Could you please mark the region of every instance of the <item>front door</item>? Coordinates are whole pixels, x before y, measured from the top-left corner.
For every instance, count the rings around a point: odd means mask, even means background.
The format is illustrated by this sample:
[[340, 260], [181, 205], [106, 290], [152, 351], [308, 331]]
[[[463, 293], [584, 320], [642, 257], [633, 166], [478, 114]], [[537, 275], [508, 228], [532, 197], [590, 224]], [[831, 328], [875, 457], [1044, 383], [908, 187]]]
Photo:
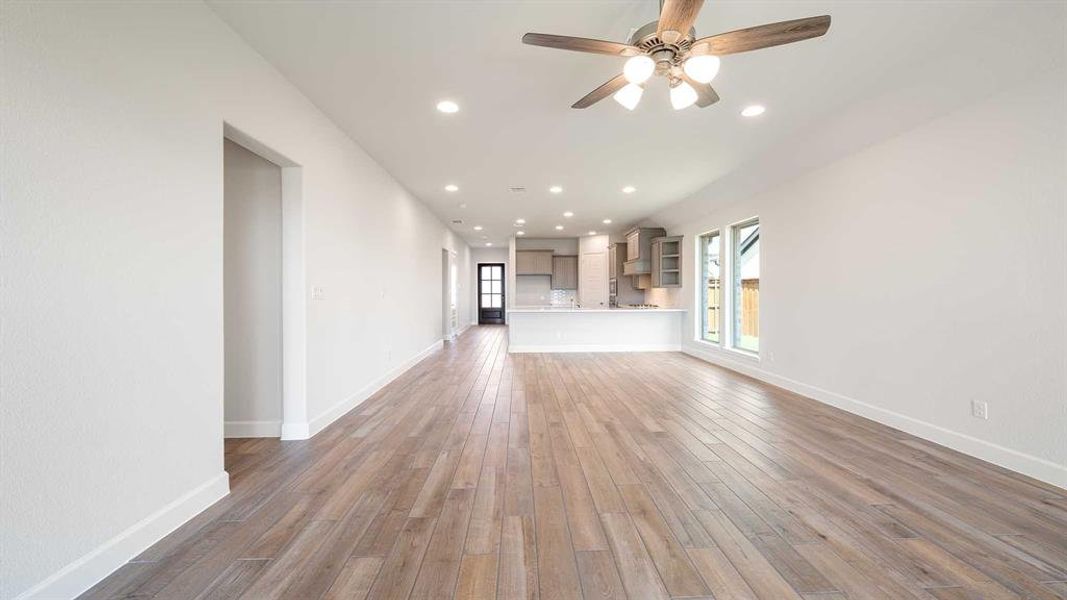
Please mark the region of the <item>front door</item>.
[[504, 263], [480, 264], [478, 266], [478, 289], [479, 315], [478, 320], [479, 324], [503, 324], [505, 320]]

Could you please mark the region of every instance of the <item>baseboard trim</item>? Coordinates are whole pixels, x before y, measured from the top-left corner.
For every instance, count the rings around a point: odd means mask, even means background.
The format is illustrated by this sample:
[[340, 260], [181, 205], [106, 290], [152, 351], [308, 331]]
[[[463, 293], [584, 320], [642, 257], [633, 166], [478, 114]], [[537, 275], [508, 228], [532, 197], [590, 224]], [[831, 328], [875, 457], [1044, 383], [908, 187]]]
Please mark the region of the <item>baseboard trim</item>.
[[772, 373], [760, 368], [755, 361], [746, 362], [735, 360], [718, 352], [685, 344], [681, 351], [694, 357], [743, 374], [823, 403], [872, 420], [979, 459], [1058, 487], [1067, 489], [1067, 466], [1062, 465], [945, 428], [937, 425]]
[[308, 422], [289, 422], [281, 424], [280, 437], [283, 440], [301, 440], [310, 438], [310, 428]]
[[308, 437], [314, 436], [342, 416], [347, 413], [416, 364], [443, 347], [444, 341], [439, 339], [426, 348], [347, 398], [344, 399], [310, 421], [309, 426]]
[[675, 352], [680, 350], [679, 344], [647, 344], [613, 345], [585, 344], [587, 345], [527, 345], [509, 346], [508, 353], [564, 353], [587, 352]]
[[238, 438], [281, 437], [282, 429], [282, 423], [279, 421], [226, 421], [224, 424], [224, 438]]
[[84, 555], [18, 596], [15, 600], [67, 598], [77, 597], [164, 537], [225, 496], [229, 493], [229, 474], [223, 471], [127, 529], [89, 553]]

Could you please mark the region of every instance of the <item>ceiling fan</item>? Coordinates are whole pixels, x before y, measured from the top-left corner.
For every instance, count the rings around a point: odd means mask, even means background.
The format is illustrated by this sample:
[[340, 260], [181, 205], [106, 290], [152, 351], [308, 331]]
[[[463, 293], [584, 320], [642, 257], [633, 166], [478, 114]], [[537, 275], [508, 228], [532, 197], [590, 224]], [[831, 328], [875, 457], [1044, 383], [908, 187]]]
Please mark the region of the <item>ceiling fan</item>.
[[710, 84], [718, 72], [721, 56], [791, 43], [825, 35], [832, 19], [827, 15], [773, 23], [696, 39], [693, 24], [703, 4], [703, 0], [660, 0], [660, 18], [637, 29], [626, 43], [539, 33], [526, 33], [521, 40], [526, 44], [581, 52], [628, 57], [622, 73], [603, 84], [573, 104], [571, 108], [586, 108], [610, 95], [625, 108], [633, 110], [641, 99], [646, 82], [654, 75], [664, 76], [669, 82], [671, 104], [678, 111], [694, 104], [702, 108], [718, 102], [719, 97]]

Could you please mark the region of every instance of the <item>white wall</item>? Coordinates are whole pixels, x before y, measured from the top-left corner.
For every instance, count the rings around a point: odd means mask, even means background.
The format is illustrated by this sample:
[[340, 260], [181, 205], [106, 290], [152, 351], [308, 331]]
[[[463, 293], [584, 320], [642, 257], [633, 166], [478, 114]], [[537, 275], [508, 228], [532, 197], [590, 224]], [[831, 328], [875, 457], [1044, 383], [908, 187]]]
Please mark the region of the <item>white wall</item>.
[[[71, 596], [223, 494], [227, 488], [223, 465], [223, 122], [228, 122], [302, 166], [307, 285], [323, 287], [325, 299], [307, 302], [307, 402], [312, 431], [354, 403], [441, 338], [440, 249], [456, 249], [463, 285], [469, 285], [470, 249], [201, 3], [5, 3], [2, 24], [3, 119], [2, 220], [3, 254], [0, 455], [1, 598], [13, 597], [52, 577], [40, 592], [55, 597]], [[459, 315], [469, 317], [469, 291], [464, 287]]]
[[[689, 307], [687, 330], [691, 340], [696, 336], [696, 236], [757, 214], [761, 219], [761, 356], [758, 361], [689, 340], [687, 350], [778, 384], [1062, 486], [1067, 486], [1067, 299], [1065, 225], [1067, 148], [1066, 79], [1061, 69], [948, 114], [762, 193], [743, 198], [704, 197], [712, 212], [668, 231], [686, 236], [685, 288], [655, 291], [656, 301]], [[971, 417], [971, 400], [989, 402], [989, 421]]]
[[[509, 263], [509, 249], [504, 247], [494, 247], [472, 248], [470, 252], [470, 289], [469, 293], [470, 305], [469, 324], [478, 324], [478, 278], [477, 264], [482, 263], [503, 263], [505, 267], [505, 282], [510, 281], [511, 273], [511, 267]], [[505, 285], [505, 307], [509, 301], [512, 290]], [[508, 318], [505, 309], [505, 320]]]
[[282, 401], [282, 168], [227, 139], [224, 145], [224, 336], [225, 347], [224, 406], [225, 436], [230, 437], [279, 436], [281, 431]]

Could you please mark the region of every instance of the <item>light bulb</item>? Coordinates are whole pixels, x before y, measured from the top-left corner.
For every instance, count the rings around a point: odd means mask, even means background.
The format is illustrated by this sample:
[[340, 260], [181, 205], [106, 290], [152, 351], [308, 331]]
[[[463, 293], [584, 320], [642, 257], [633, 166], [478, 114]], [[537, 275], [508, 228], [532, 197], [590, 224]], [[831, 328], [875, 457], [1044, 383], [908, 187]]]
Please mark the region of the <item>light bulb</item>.
[[692, 79], [701, 83], [710, 83], [718, 73], [720, 65], [720, 60], [717, 56], [711, 55], [701, 55], [699, 56], [692, 56], [686, 60], [683, 66], [684, 72]]
[[458, 112], [459, 108], [458, 104], [453, 101], [449, 100], [443, 100], [438, 102], [436, 106], [437, 110], [443, 113], [450, 114]]
[[681, 82], [670, 89], [670, 98], [672, 106], [675, 110], [680, 110], [688, 107], [695, 103], [698, 97], [696, 92], [687, 82]]
[[622, 106], [631, 111], [635, 109], [641, 99], [643, 92], [643, 88], [639, 85], [631, 83], [625, 86], [612, 96]]
[[639, 84], [649, 80], [655, 69], [655, 61], [647, 55], [639, 55], [628, 59], [624, 66], [624, 76], [626, 80], [632, 84]]
[[765, 107], [761, 105], [751, 105], [746, 107], [741, 111], [741, 115], [747, 117], [753, 117], [761, 115], [765, 112]]

